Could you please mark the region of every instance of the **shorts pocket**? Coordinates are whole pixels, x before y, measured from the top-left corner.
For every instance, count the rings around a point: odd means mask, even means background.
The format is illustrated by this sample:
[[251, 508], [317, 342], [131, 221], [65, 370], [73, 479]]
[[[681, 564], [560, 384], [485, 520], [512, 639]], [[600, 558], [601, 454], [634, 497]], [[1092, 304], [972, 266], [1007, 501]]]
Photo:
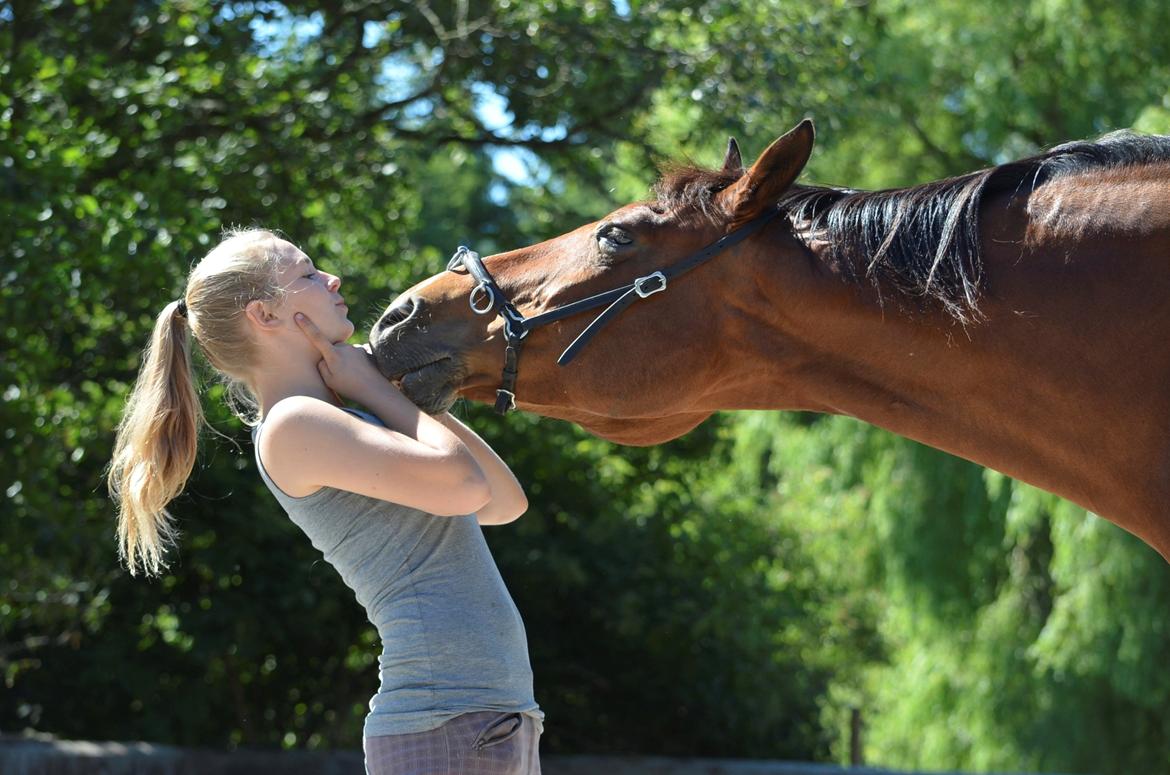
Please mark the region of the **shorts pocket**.
[[479, 733], [472, 744], [473, 749], [480, 750], [501, 744], [509, 740], [518, 734], [523, 724], [523, 716], [519, 713], [506, 713], [498, 716], [490, 721]]

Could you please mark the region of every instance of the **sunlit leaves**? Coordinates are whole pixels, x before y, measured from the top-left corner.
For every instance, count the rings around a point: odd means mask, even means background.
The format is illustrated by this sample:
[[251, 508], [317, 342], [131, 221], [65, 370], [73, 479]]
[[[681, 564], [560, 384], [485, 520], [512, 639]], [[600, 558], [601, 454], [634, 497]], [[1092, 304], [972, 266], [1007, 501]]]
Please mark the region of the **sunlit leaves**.
[[[543, 240], [648, 194], [656, 163], [668, 158], [717, 165], [729, 134], [739, 137], [748, 161], [807, 113], [818, 122], [818, 142], [808, 179], [861, 187], [903, 186], [1122, 126], [1170, 132], [1166, 3], [1045, 0], [1009, 5], [963, 1], [449, 2], [109, 3], [18, 3], [0, 7], [0, 424], [6, 459], [0, 486], [0, 669], [17, 703], [0, 707], [0, 725], [66, 734], [212, 745], [356, 746], [380, 644], [349, 592], [278, 510], [255, 476], [247, 436], [222, 404], [222, 387], [207, 387], [210, 424], [227, 437], [206, 444], [187, 494], [173, 504], [185, 532], [170, 576], [155, 584], [132, 583], [115, 565], [110, 507], [100, 478], [114, 428], [152, 318], [180, 290], [187, 270], [228, 224], [277, 226], [343, 279], [360, 327], [399, 291], [437, 269], [463, 240], [485, 253]], [[844, 758], [850, 710], [861, 709], [871, 762], [905, 766], [1155, 773], [1167, 760], [1165, 652], [1170, 594], [1164, 563], [1130, 536], [1058, 499], [850, 420], [757, 413], [716, 418], [678, 442], [654, 449], [620, 449], [562, 423], [460, 408], [511, 461], [529, 489], [531, 514], [488, 536], [527, 622], [540, 699], [550, 714], [545, 750]], [[501, 155], [530, 168], [510, 181], [496, 172]]]

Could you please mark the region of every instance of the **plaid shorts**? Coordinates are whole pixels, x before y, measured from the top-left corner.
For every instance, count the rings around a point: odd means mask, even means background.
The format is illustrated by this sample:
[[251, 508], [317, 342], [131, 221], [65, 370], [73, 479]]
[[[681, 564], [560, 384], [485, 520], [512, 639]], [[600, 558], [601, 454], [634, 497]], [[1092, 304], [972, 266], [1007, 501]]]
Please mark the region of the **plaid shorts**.
[[366, 737], [363, 741], [366, 771], [370, 775], [540, 775], [538, 744], [542, 729], [540, 720], [526, 714], [487, 711], [461, 714], [435, 729], [417, 733]]

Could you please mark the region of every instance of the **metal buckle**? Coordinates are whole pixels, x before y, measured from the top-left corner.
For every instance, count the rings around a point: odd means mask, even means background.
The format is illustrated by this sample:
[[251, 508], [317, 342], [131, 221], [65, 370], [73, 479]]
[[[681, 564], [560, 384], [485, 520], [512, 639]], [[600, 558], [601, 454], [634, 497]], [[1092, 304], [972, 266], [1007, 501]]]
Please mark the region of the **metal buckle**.
[[523, 339], [528, 335], [529, 331], [526, 319], [512, 308], [510, 304], [506, 304], [501, 307], [501, 313], [505, 319], [505, 330], [509, 339]]
[[[649, 275], [636, 279], [633, 283], [634, 289], [638, 296], [644, 299], [651, 295], [665, 290], [667, 286], [667, 281], [662, 271], [657, 271]], [[644, 285], [648, 282], [656, 279], [660, 283], [658, 287], [647, 290], [644, 289]]]
[[[469, 304], [471, 309], [477, 314], [487, 314], [493, 311], [496, 306], [497, 301], [495, 293], [489, 285], [481, 283], [474, 288], [469, 297]], [[477, 306], [476, 298], [486, 298], [487, 304]]]
[[460, 245], [448, 263], [446, 270], [457, 273], [467, 273], [468, 269], [464, 263], [464, 256], [471, 251], [465, 246]]
[[[496, 411], [502, 414], [510, 410], [516, 410], [515, 398], [515, 394], [511, 391], [502, 388], [497, 389]], [[508, 403], [501, 408], [501, 400], [506, 395]]]

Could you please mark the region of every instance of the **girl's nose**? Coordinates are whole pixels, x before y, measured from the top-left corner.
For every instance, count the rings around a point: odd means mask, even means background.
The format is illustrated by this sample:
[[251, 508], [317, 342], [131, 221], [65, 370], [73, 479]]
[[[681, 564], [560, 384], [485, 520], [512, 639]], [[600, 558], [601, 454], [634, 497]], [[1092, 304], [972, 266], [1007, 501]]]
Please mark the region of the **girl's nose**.
[[331, 291], [335, 291], [340, 288], [341, 283], [341, 278], [335, 275], [329, 275], [329, 281], [327, 286]]

